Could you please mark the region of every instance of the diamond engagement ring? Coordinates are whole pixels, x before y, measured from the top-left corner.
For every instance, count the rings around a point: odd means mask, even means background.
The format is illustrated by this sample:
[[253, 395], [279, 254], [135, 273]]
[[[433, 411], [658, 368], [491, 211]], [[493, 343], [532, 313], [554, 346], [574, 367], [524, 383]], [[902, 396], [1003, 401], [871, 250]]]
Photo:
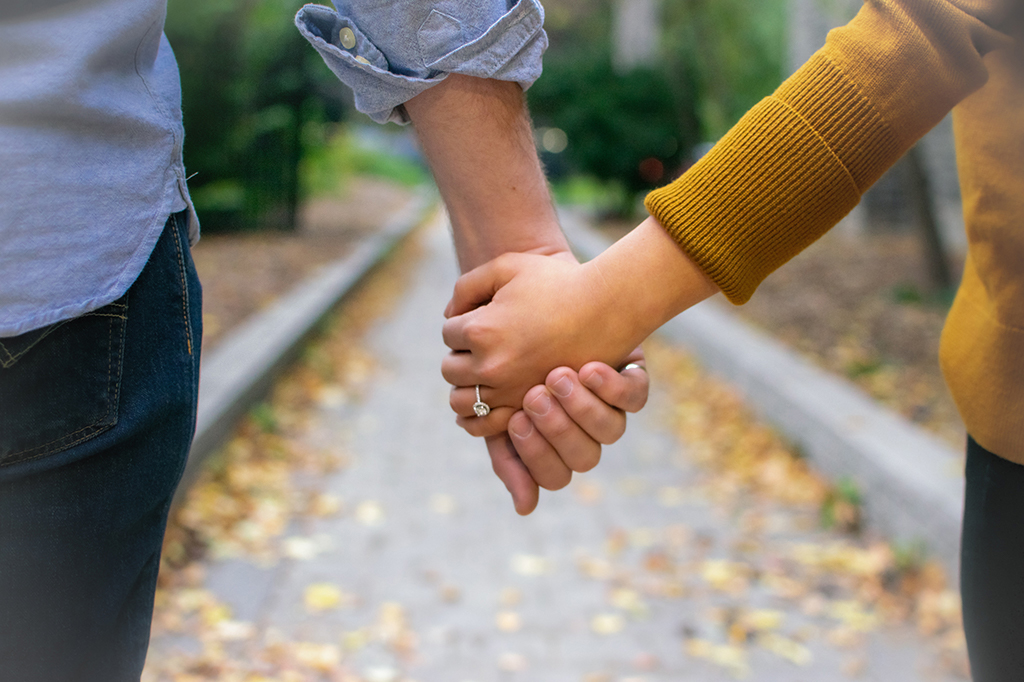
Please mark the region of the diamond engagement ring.
[[484, 417], [488, 415], [491, 410], [490, 406], [481, 400], [480, 391], [480, 385], [476, 385], [476, 401], [473, 406], [474, 413], [478, 417]]

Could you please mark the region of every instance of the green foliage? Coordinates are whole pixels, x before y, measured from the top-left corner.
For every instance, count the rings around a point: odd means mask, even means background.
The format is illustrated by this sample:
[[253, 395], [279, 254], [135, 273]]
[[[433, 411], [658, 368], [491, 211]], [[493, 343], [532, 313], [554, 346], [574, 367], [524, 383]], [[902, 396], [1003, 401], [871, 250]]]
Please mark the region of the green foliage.
[[337, 83], [294, 27], [292, 19], [302, 0], [170, 0], [166, 31], [177, 56], [182, 76], [183, 108], [186, 131], [185, 162], [191, 175], [190, 188], [206, 232], [230, 229], [292, 228], [301, 192], [298, 172], [300, 161], [306, 152], [301, 133], [307, 122], [341, 118], [343, 111]]
[[829, 492], [822, 504], [820, 511], [820, 519], [823, 527], [827, 529], [837, 529], [849, 532], [856, 532], [860, 530], [862, 519], [861, 509], [863, 498], [860, 490], [856, 482], [849, 478], [843, 478]]
[[337, 192], [349, 178], [358, 175], [377, 177], [389, 180], [397, 184], [412, 187], [429, 181], [430, 175], [424, 166], [408, 158], [362, 145], [351, 131], [341, 126], [326, 124], [309, 123], [304, 132], [307, 151], [300, 168], [301, 185], [309, 196], [320, 196]]
[[552, 193], [555, 200], [558, 204], [570, 206], [585, 206], [603, 212], [610, 212], [623, 205], [629, 200], [629, 195], [621, 184], [613, 180], [603, 182], [591, 176], [577, 174], [558, 179], [552, 183]]
[[893, 299], [898, 303], [909, 305], [915, 305], [922, 304], [925, 298], [920, 289], [912, 283], [903, 283], [893, 287]]
[[[661, 41], [658, 60], [652, 66], [626, 74], [615, 74], [610, 58], [614, 0], [550, 0], [545, 3], [551, 46], [545, 58], [545, 73], [527, 94], [537, 125], [559, 127], [568, 134], [569, 147], [561, 154], [544, 158], [554, 176], [571, 173], [587, 175], [606, 185], [618, 184], [625, 192], [619, 206], [622, 213], [631, 210], [637, 192], [665, 183], [690, 162], [698, 142], [720, 138], [752, 105], [773, 91], [782, 80], [786, 27], [785, 0], [676, 0], [661, 2]], [[640, 163], [652, 158], [645, 166], [645, 172], [640, 172]], [[664, 172], [657, 178], [658, 163]]]
[[917, 286], [912, 283], [903, 283], [895, 286], [892, 291], [892, 299], [899, 304], [911, 306], [928, 306], [936, 309], [948, 311], [955, 298], [957, 287], [941, 288], [935, 291], [925, 293]]
[[878, 373], [884, 368], [884, 364], [881, 359], [874, 357], [870, 357], [865, 359], [858, 359], [848, 362], [844, 368], [846, 375], [851, 379], [856, 379], [872, 375]]
[[252, 422], [261, 432], [268, 433], [273, 433], [277, 432], [279, 425], [277, 417], [272, 406], [268, 403], [264, 402], [260, 402], [251, 409], [249, 413], [249, 417]]
[[670, 73], [677, 79], [694, 78], [703, 137], [706, 141], [718, 139], [747, 111], [761, 99], [773, 92], [783, 79], [787, 21], [786, 0], [680, 0], [664, 3], [664, 50]]
[[893, 545], [894, 561], [896, 571], [901, 574], [913, 573], [920, 570], [926, 562], [928, 555], [928, 551], [927, 544], [922, 540], [918, 540], [898, 542]]
[[625, 75], [614, 72], [608, 49], [596, 49], [589, 52], [552, 53], [546, 58], [544, 74], [527, 94], [536, 125], [555, 127], [565, 131], [569, 145], [563, 153], [570, 171], [590, 175], [600, 181], [617, 181], [625, 188], [627, 200], [618, 208], [624, 212], [631, 210], [635, 193], [664, 183], [680, 164], [685, 154], [696, 141], [697, 126], [693, 97], [679, 96], [679, 84], [672, 84], [664, 71], [656, 68], [638, 68]]

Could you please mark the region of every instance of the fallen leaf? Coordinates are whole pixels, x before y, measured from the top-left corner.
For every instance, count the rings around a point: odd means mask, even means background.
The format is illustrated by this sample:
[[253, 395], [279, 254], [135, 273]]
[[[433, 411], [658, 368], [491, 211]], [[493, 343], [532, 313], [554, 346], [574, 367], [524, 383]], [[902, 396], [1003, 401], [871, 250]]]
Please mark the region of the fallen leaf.
[[343, 509], [343, 497], [334, 494], [320, 493], [314, 496], [308, 508], [310, 514], [320, 518], [325, 518], [337, 515]]
[[780, 657], [798, 666], [805, 667], [811, 663], [813, 658], [810, 649], [798, 642], [775, 633], [764, 633], [758, 637], [758, 642], [762, 647]]
[[609, 613], [599, 614], [593, 617], [590, 622], [591, 630], [597, 634], [604, 635], [608, 635], [615, 634], [623, 630], [625, 623], [621, 615]]
[[714, 589], [719, 591], [738, 594], [746, 590], [748, 586], [749, 567], [745, 564], [726, 560], [709, 560], [704, 562], [701, 571], [702, 578]]
[[877, 628], [879, 624], [879, 619], [877, 615], [865, 610], [861, 604], [852, 600], [833, 602], [827, 610], [829, 615], [833, 618], [842, 621], [845, 626], [857, 632], [869, 632]]
[[742, 621], [753, 631], [762, 632], [778, 629], [782, 624], [785, 617], [785, 612], [774, 610], [764, 610], [762, 609], [745, 612], [742, 617]]
[[282, 545], [284, 555], [289, 558], [301, 561], [308, 561], [313, 559], [320, 554], [329, 549], [332, 543], [330, 536], [323, 535], [319, 535], [315, 537], [308, 537], [294, 536], [286, 538]]
[[361, 503], [357, 506], [355, 513], [356, 519], [361, 523], [368, 526], [376, 526], [382, 524], [385, 517], [383, 508], [378, 501], [369, 500]]
[[513, 611], [501, 611], [496, 616], [495, 620], [497, 628], [503, 632], [510, 633], [520, 631], [522, 624], [519, 614]]
[[309, 585], [304, 592], [304, 601], [307, 611], [312, 613], [330, 610], [340, 607], [347, 598], [345, 594], [338, 586], [331, 583], [322, 582]]
[[367, 682], [396, 682], [400, 676], [400, 672], [395, 668], [387, 666], [373, 666], [365, 669], [363, 673]]
[[635, 618], [642, 618], [648, 615], [649, 609], [647, 605], [636, 591], [628, 588], [617, 588], [612, 590], [609, 596], [609, 602], [614, 606], [628, 613]]
[[326, 644], [307, 642], [297, 642], [290, 647], [296, 660], [302, 665], [323, 672], [331, 672], [341, 663], [341, 653], [338, 647], [332, 644]]
[[549, 571], [549, 563], [547, 559], [534, 555], [518, 554], [512, 557], [511, 564], [512, 570], [516, 573], [521, 575], [533, 577], [543, 575]]
[[216, 637], [222, 641], [240, 641], [250, 639], [255, 635], [255, 626], [251, 623], [240, 621], [228, 620], [220, 622], [216, 625], [215, 630]]

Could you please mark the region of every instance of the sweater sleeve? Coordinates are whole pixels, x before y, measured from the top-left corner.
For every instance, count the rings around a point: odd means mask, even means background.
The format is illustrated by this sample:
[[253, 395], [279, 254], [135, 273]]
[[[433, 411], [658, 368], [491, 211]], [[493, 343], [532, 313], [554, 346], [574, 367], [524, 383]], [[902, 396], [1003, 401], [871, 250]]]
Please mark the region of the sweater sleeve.
[[646, 206], [701, 269], [737, 304], [746, 302], [763, 279], [827, 231], [858, 204], [862, 193], [962, 99], [985, 84], [987, 76], [983, 56], [1011, 40], [994, 27], [1007, 20], [1000, 0], [869, 0], [850, 24], [830, 32], [825, 46], [770, 96], [752, 108], [710, 152], [675, 182], [648, 195]]

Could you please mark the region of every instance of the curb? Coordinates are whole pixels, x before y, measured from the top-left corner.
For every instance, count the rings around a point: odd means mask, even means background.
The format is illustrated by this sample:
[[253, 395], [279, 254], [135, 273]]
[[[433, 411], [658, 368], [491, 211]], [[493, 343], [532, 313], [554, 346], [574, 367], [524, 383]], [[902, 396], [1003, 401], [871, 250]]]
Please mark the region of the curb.
[[[926, 431], [880, 405], [855, 386], [812, 365], [781, 344], [747, 324], [712, 300], [701, 304], [676, 317], [659, 330], [659, 335], [692, 351], [711, 372], [725, 378], [742, 392], [749, 406], [781, 432], [820, 472], [832, 481], [849, 480], [857, 486], [867, 524], [895, 542], [910, 548], [923, 544], [929, 555], [941, 562], [954, 586], [959, 572], [959, 550], [963, 495], [963, 456]], [[562, 224], [567, 236], [582, 258], [591, 259], [612, 243], [595, 231], [579, 215], [561, 213]]]
[[238, 327], [202, 360], [196, 428], [188, 460], [173, 503], [177, 505], [195, 481], [206, 459], [227, 440], [238, 420], [256, 403], [268, 393], [275, 379], [297, 355], [328, 313], [338, 304], [422, 222], [435, 200], [431, 192], [421, 192], [379, 229], [361, 241], [349, 255], [327, 266], [258, 315]]

